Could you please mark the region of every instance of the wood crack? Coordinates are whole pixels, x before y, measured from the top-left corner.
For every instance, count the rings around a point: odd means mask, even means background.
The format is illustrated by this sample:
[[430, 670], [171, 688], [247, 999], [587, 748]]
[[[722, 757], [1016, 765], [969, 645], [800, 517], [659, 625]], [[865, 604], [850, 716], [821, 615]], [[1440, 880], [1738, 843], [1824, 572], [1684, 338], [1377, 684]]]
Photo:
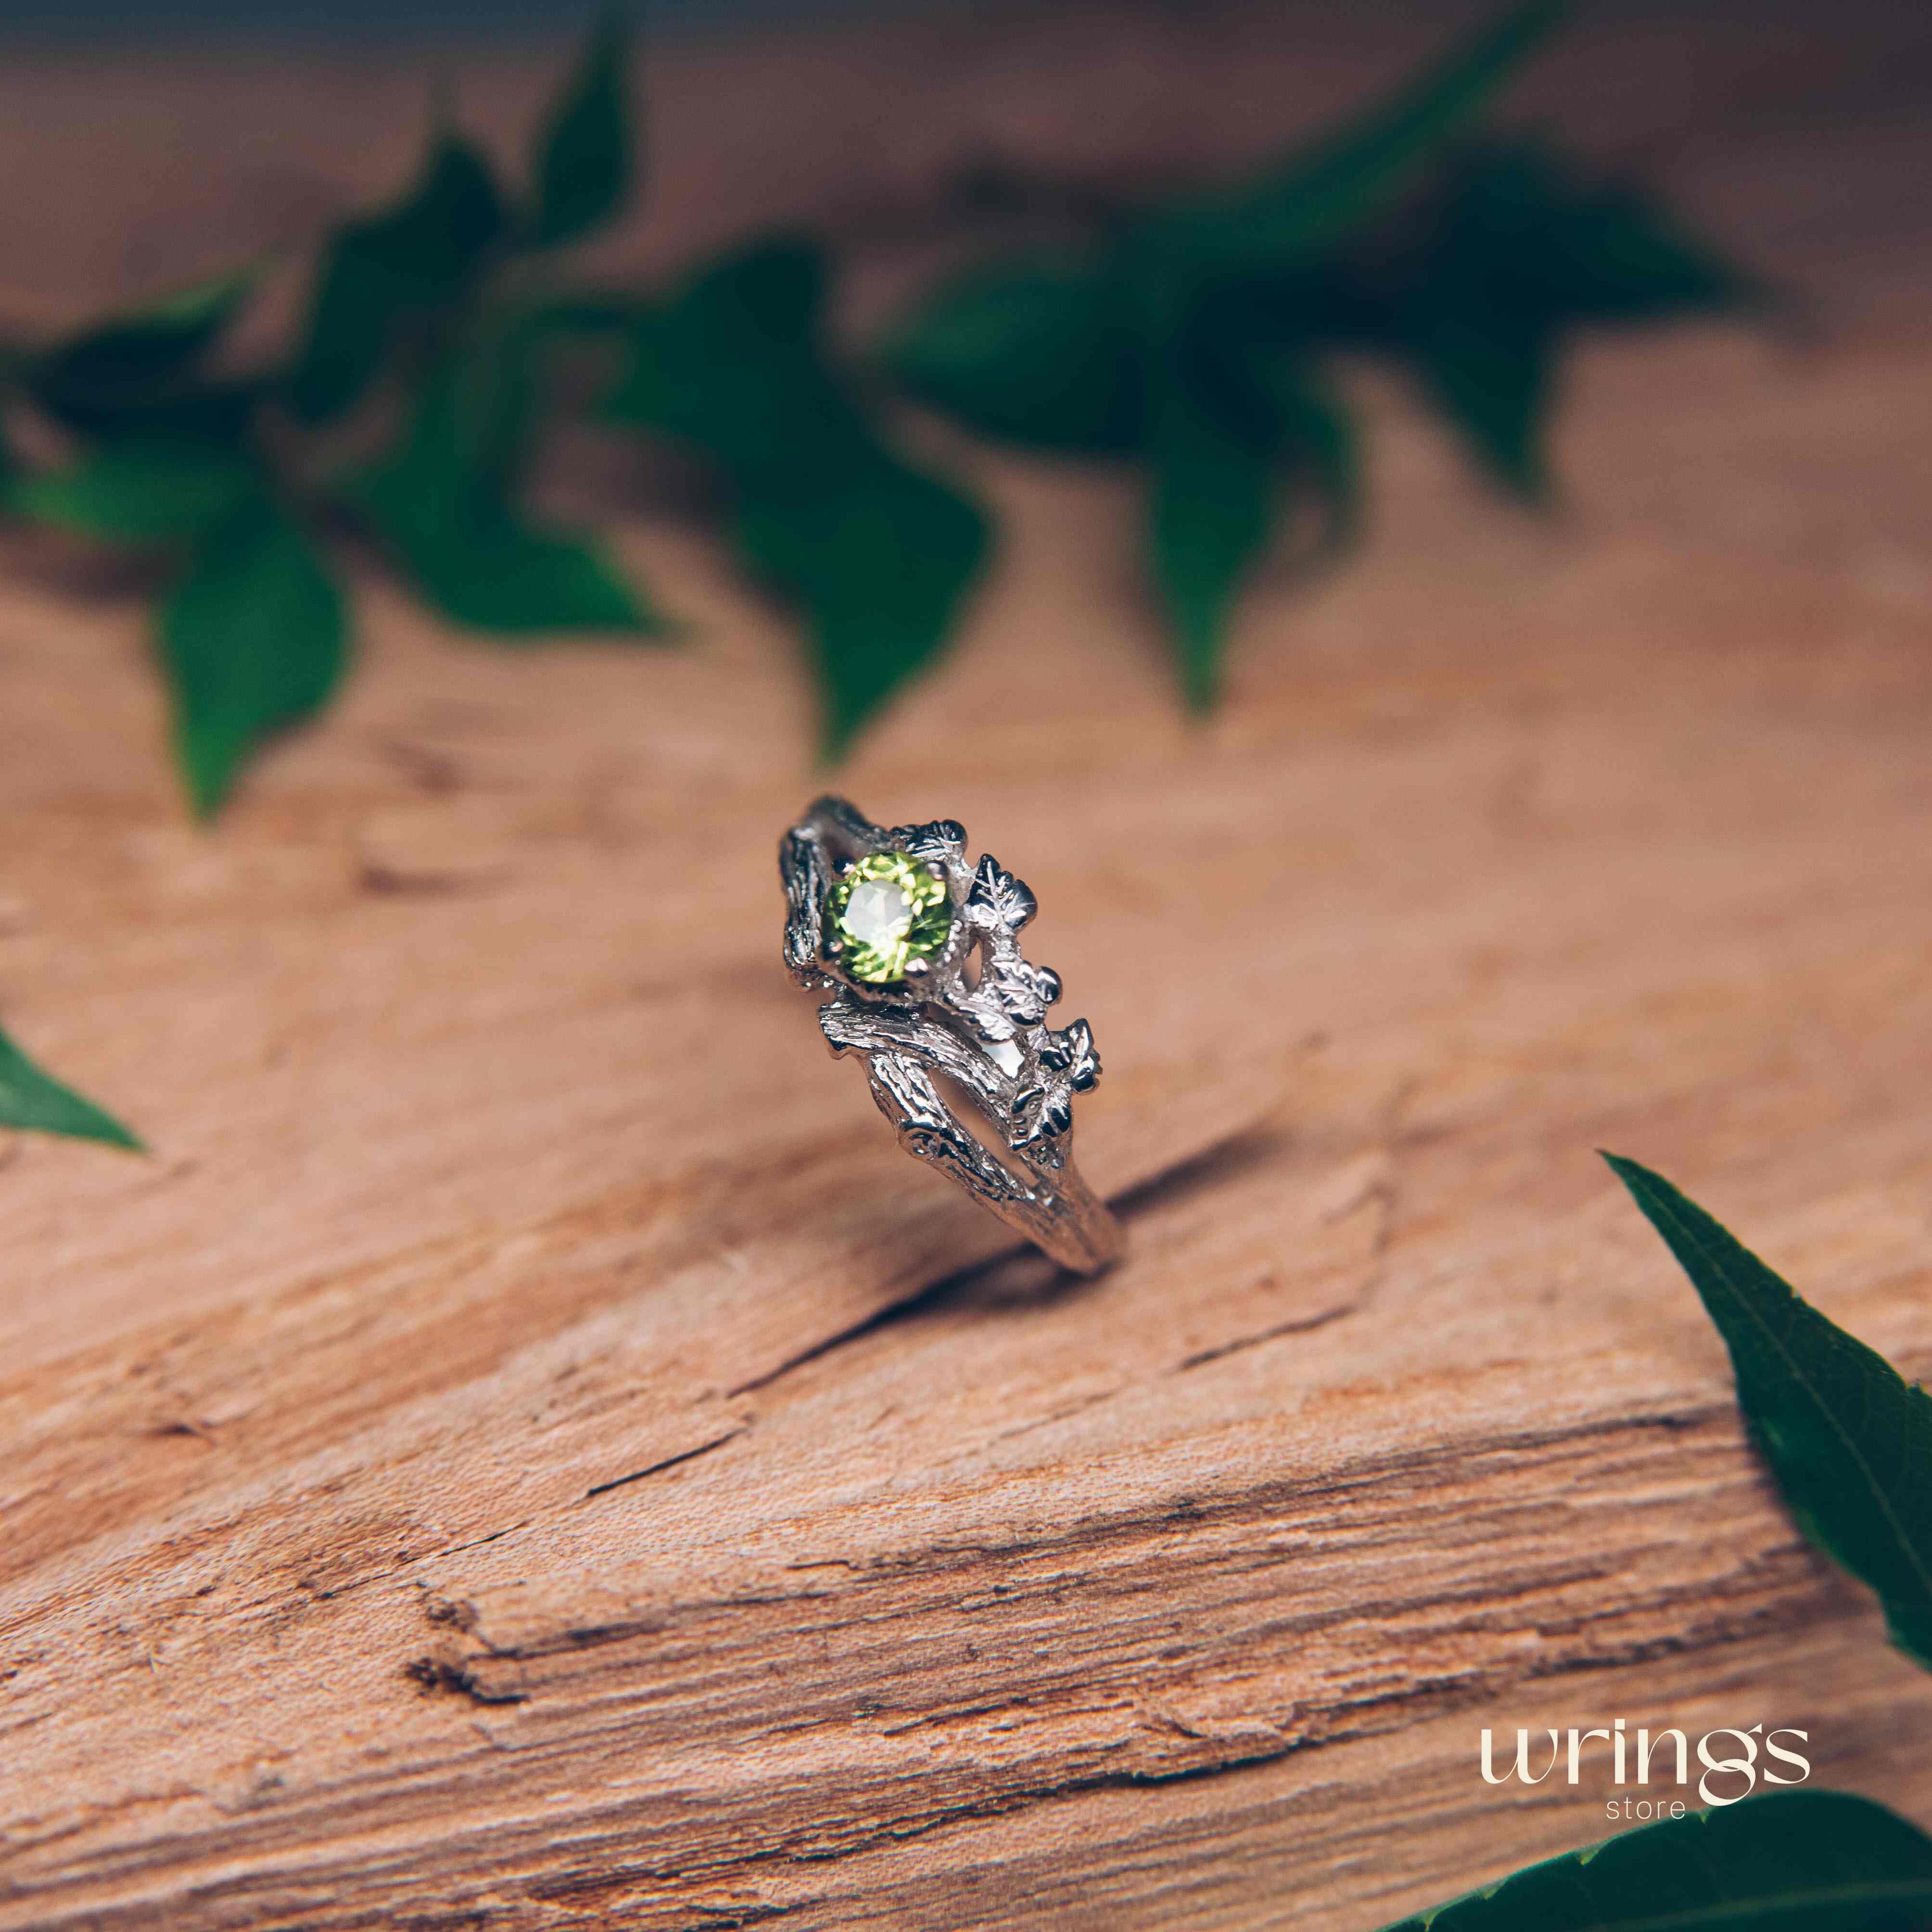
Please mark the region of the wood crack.
[[1287, 1336], [1311, 1333], [1358, 1312], [1364, 1304], [1358, 1300], [1318, 1312], [1312, 1316], [1286, 1320], [1263, 1330], [1193, 1353], [1184, 1358], [1168, 1372], [1179, 1374]]
[[711, 1441], [664, 1457], [641, 1468], [592, 1486], [586, 1492], [586, 1500], [596, 1498], [664, 1472], [686, 1464], [724, 1447], [751, 1425], [743, 1421], [736, 1427]]

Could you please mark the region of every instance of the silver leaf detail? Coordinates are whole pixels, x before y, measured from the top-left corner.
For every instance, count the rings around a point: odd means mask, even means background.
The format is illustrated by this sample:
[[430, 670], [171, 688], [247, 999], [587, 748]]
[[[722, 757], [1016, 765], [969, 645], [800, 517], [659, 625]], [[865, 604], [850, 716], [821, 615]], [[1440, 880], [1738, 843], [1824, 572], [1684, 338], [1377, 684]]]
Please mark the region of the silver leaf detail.
[[998, 923], [1016, 934], [1037, 911], [1037, 899], [1024, 883], [1000, 867], [992, 854], [983, 855], [974, 876], [968, 898], [968, 908], [982, 916], [982, 922]]

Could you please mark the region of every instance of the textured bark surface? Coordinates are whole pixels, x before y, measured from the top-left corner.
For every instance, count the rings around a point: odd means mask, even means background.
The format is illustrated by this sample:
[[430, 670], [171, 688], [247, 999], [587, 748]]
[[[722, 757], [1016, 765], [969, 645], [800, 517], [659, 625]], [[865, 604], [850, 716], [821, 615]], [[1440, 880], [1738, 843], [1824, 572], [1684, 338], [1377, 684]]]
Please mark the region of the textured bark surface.
[[[778, 833], [812, 790], [808, 697], [785, 628], [731, 579], [700, 530], [640, 514], [624, 551], [697, 633], [676, 652], [502, 652], [437, 632], [372, 582], [362, 665], [340, 710], [277, 754], [216, 834], [188, 830], [160, 755], [136, 607], [94, 573], [17, 545], [0, 580], [0, 1021], [151, 1139], [154, 1159], [20, 1138], [0, 1156], [0, 1927], [1248, 1927], [1355, 1930], [1602, 1833], [1609, 1774], [1596, 1756], [1576, 1786], [1490, 1787], [1478, 1770], [1482, 1726], [1808, 1728], [1819, 1780], [1932, 1819], [1932, 1688], [1886, 1650], [1875, 1615], [1799, 1546], [1742, 1442], [1720, 1344], [1595, 1157], [1599, 1144], [1666, 1171], [1910, 1372], [1932, 1370], [1932, 573], [1922, 215], [1903, 40], [1884, 62], [1810, 59], [1763, 14], [1699, 39], [1696, 63], [1646, 56], [1628, 26], [1563, 56], [1582, 123], [1662, 140], [1679, 109], [1732, 103], [1682, 166], [1687, 194], [1830, 301], [1812, 353], [1709, 331], [1592, 350], [1562, 420], [1569, 513], [1546, 526], [1487, 501], [1396, 398], [1367, 390], [1379, 525], [1346, 573], [1312, 590], [1264, 586], [1245, 615], [1224, 712], [1205, 726], [1178, 716], [1127, 560], [1132, 493], [1120, 480], [972, 454], [1008, 548], [946, 668], [870, 739], [842, 782], [875, 817], [946, 814], [1040, 893], [1033, 952], [1093, 1021], [1108, 1071], [1078, 1130], [1082, 1166], [1130, 1222], [1126, 1264], [1070, 1285], [899, 1152], [777, 961]], [[185, 233], [264, 239], [244, 212], [323, 200], [380, 162], [314, 76], [194, 70], [98, 83], [180, 173]], [[878, 42], [880, 162], [866, 177], [913, 195], [1004, 98], [1016, 152], [1109, 158], [1095, 117], [1027, 118], [1057, 28], [966, 44], [937, 28]], [[1218, 42], [1137, 18], [1090, 78], [1124, 152], [1135, 106], [1193, 48], [1154, 151], [1260, 140], [1259, 83], [1231, 28]], [[142, 261], [152, 204], [76, 174], [87, 223], [120, 220], [127, 247], [99, 262], [47, 232], [50, 305], [99, 295]], [[669, 167], [722, 74], [774, 86], [776, 56], [691, 53], [663, 79]], [[1364, 33], [1299, 74], [1298, 100], [1404, 56], [1415, 44]], [[289, 184], [236, 130], [279, 127], [320, 173]], [[9, 74], [4, 98], [54, 119], [59, 77]], [[840, 206], [843, 176], [801, 164], [796, 191]], [[482, 100], [514, 104], [526, 80], [485, 68]]]

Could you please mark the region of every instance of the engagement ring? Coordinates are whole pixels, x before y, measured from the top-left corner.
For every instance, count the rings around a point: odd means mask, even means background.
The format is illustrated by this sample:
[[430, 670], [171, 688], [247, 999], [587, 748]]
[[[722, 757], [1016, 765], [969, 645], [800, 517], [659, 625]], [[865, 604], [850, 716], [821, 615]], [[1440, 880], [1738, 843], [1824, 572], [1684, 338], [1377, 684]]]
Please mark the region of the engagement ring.
[[[1080, 1178], [1070, 1158], [1073, 1096], [1094, 1085], [1101, 1069], [1086, 1020], [1054, 1030], [1044, 1019], [1062, 990], [1058, 975], [1022, 958], [1017, 934], [1036, 909], [1033, 893], [989, 855], [968, 865], [964, 827], [950, 820], [886, 830], [872, 824], [844, 800], [820, 798], [782, 841], [779, 865], [788, 902], [784, 962], [800, 986], [832, 991], [818, 1018], [835, 1055], [863, 1055], [874, 1098], [908, 1150], [941, 1170], [1066, 1269], [1092, 1274], [1120, 1258], [1125, 1244], [1121, 1225]], [[984, 1139], [969, 1130], [947, 1098], [940, 1082], [971, 1104], [990, 1129]]]

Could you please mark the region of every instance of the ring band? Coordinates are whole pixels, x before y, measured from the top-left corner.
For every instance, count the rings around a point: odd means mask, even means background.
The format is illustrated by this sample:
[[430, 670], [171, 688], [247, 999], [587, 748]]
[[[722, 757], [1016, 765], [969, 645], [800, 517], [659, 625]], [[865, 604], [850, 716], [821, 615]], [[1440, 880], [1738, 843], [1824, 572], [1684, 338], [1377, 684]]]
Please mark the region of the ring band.
[[[1045, 1024], [1046, 1010], [1060, 996], [1059, 976], [1024, 959], [1017, 935], [1037, 908], [1033, 892], [989, 855], [968, 866], [964, 826], [950, 820], [885, 830], [871, 823], [842, 798], [819, 798], [782, 842], [779, 866], [788, 902], [784, 963], [801, 987], [832, 991], [818, 1018], [835, 1057], [856, 1052], [866, 1059], [873, 1096], [907, 1150], [945, 1173], [1067, 1270], [1090, 1275], [1118, 1261], [1125, 1249], [1121, 1224], [1082, 1179], [1070, 1157], [1073, 1096], [1095, 1085], [1101, 1066], [1085, 1019], [1058, 1030]], [[964, 1124], [933, 1076], [950, 1083], [982, 1115], [1010, 1159], [1003, 1158]]]

